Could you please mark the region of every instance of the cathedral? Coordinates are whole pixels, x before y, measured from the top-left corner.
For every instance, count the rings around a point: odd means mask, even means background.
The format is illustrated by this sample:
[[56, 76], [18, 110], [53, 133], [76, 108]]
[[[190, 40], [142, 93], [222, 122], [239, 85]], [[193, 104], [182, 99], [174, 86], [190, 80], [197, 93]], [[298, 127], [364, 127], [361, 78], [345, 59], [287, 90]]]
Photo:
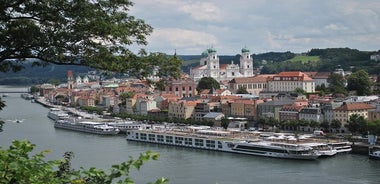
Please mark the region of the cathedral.
[[218, 81], [228, 81], [234, 78], [243, 77], [248, 77], [253, 76], [253, 59], [249, 49], [245, 48], [241, 49], [240, 66], [232, 61], [231, 64], [220, 64], [216, 49], [210, 48], [202, 53], [200, 61], [200, 65], [196, 67], [190, 69], [190, 75], [193, 80], [197, 82], [204, 77], [212, 77]]

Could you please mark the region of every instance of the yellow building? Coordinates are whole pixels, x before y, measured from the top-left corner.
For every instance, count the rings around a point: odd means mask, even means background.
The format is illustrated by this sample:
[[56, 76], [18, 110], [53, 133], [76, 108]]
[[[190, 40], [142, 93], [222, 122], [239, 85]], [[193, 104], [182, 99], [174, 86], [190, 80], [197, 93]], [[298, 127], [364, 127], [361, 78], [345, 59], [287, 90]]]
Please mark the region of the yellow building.
[[259, 75], [252, 77], [247, 77], [235, 78], [229, 82], [229, 87], [231, 90], [231, 91], [235, 92], [240, 88], [245, 88], [247, 91], [248, 92], [253, 95], [259, 95], [261, 91], [268, 91], [267, 84], [268, 86], [268, 79], [272, 78], [275, 75], [271, 75], [267, 74], [269, 75]]
[[368, 112], [371, 110], [375, 109], [375, 107], [371, 105], [364, 103], [343, 103], [342, 106], [339, 107], [334, 109], [333, 112], [333, 119], [339, 120], [342, 124], [344, 126], [348, 121], [351, 115], [356, 114], [365, 118], [363, 119], [368, 119]]
[[285, 92], [294, 91], [298, 88], [303, 90], [308, 93], [312, 93], [315, 92], [315, 85], [314, 80], [304, 73], [299, 71], [294, 71], [296, 72], [281, 72], [278, 74], [273, 76], [268, 82], [268, 91], [272, 91], [277, 92], [277, 91], [281, 92]]
[[170, 102], [169, 104], [168, 113], [168, 117], [172, 119], [172, 118], [185, 119], [191, 118], [194, 114], [195, 112], [195, 108], [196, 104], [200, 101], [181, 101], [177, 102]]

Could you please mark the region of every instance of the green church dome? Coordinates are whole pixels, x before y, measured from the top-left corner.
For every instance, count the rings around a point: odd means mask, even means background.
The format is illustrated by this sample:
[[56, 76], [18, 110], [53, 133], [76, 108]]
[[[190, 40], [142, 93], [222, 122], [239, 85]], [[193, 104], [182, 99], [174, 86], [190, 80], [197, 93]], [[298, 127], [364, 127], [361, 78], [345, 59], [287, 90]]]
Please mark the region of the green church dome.
[[251, 51], [247, 48], [245, 47], [243, 48], [242, 48], [241, 52], [244, 53], [249, 53]]
[[203, 52], [202, 52], [201, 56], [203, 57], [207, 57], [208, 55], [208, 51], [207, 50]]
[[216, 53], [217, 52], [215, 48], [212, 47], [208, 49], [208, 53]]

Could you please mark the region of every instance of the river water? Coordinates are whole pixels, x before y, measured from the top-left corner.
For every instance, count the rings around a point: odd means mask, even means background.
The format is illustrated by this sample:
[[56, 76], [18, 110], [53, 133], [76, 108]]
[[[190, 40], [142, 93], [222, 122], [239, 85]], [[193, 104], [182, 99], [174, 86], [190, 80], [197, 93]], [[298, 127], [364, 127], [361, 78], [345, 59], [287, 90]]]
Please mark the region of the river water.
[[[13, 140], [27, 139], [37, 145], [35, 150], [39, 151], [47, 149], [53, 151], [45, 158], [49, 160], [60, 159], [65, 151], [73, 151], [75, 155], [72, 165], [75, 169], [82, 166], [86, 168], [95, 167], [107, 170], [111, 165], [127, 161], [131, 155], [136, 158], [139, 154], [148, 150], [160, 153], [159, 160], [146, 162], [139, 171], [132, 171], [131, 175], [137, 183], [147, 183], [161, 177], [166, 177], [174, 184], [248, 184], [252, 183], [263, 184], [267, 183], [296, 184], [312, 183], [319, 184], [333, 183], [352, 184], [371, 184], [380, 183], [380, 161], [370, 160], [365, 155], [343, 154], [330, 158], [326, 158], [310, 161], [288, 160], [210, 151], [201, 150], [127, 141], [124, 135], [112, 136], [102, 136], [57, 129], [53, 128], [53, 121], [47, 118], [48, 109], [36, 103], [20, 98], [20, 93], [13, 93], [3, 98], [7, 106], [0, 113], [0, 118], [6, 122], [0, 135], [0, 147], [7, 148]], [[10, 121], [15, 119], [24, 120], [20, 123], [14, 123]]]

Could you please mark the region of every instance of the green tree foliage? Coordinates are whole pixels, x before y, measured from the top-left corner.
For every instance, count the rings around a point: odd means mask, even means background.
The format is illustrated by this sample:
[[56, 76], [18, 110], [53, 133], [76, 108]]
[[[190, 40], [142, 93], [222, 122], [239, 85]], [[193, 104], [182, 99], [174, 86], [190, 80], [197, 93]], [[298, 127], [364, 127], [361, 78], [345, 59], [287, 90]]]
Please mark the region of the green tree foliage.
[[369, 78], [369, 74], [366, 71], [362, 70], [358, 70], [350, 75], [348, 78], [347, 83], [348, 81], [348, 87], [347, 85], [348, 90], [355, 90], [357, 93], [357, 95], [370, 95], [371, 93], [370, 87], [372, 86], [371, 82]]
[[83, 110], [87, 111], [91, 113], [95, 113], [94, 112], [100, 115], [102, 115], [103, 111], [103, 109], [98, 107], [88, 106], [81, 106], [80, 108]]
[[130, 67], [130, 61], [134, 61], [135, 57], [125, 46], [133, 44], [147, 44], [146, 37], [152, 32], [153, 28], [140, 19], [138, 19], [128, 14], [128, 12], [133, 3], [128, 0], [111, 1], [99, 0], [92, 1], [88, 0], [78, 1], [56, 0], [48, 1], [21, 1], [5, 0], [0, 4], [1, 14], [0, 24], [2, 28], [0, 35], [1, 38], [0, 43], [1, 47], [0, 58], [1, 67], [2, 71], [22, 69], [10, 59], [14, 59], [21, 61], [26, 58], [33, 58], [52, 63], [61, 64], [87, 65], [97, 68], [118, 71], [122, 71], [126, 68]]
[[[30, 87], [30, 93], [34, 94], [35, 93], [39, 93], [39, 88], [36, 86], [34, 85]], [[0, 110], [1, 110], [1, 109], [0, 108]]]
[[368, 122], [368, 126], [369, 134], [371, 134], [375, 135], [380, 136], [380, 120], [373, 120], [375, 121], [370, 121]]
[[309, 126], [314, 129], [320, 127], [320, 125], [317, 121], [313, 120], [312, 119], [309, 123]]
[[349, 70], [351, 66], [354, 66], [359, 68], [365, 66], [370, 66], [375, 64], [370, 62], [370, 57], [371, 53], [367, 52], [363, 52], [356, 49], [344, 48], [328, 48], [326, 49], [313, 49], [308, 52], [307, 55], [312, 56], [318, 56], [322, 59], [318, 67], [318, 71], [328, 71], [332, 72], [333, 71], [339, 66], [343, 68], [345, 70]]
[[222, 118], [221, 121], [221, 126], [226, 130], [228, 128], [230, 121], [228, 118]]
[[305, 95], [306, 93], [306, 91], [301, 88], [295, 88], [297, 89], [293, 90], [299, 94], [301, 94]]
[[134, 44], [141, 45], [147, 45], [146, 37], [152, 33], [153, 28], [142, 20], [136, 18], [128, 13], [130, 8], [134, 4], [129, 0], [108, 1], [104, 0], [91, 0], [73, 1], [63, 0], [41, 1], [20, 1], [6, 0], [1, 3], [0, 8], [1, 13], [0, 20], [0, 25], [2, 28], [0, 34], [0, 46], [0, 71], [4, 72], [21, 70], [26, 59], [33, 59], [35, 65], [44, 65], [51, 63], [62, 65], [80, 65], [89, 66], [93, 68], [123, 73], [127, 72], [141, 78], [147, 76], [146, 72], [149, 72], [155, 66], [159, 66], [162, 76], [171, 75], [177, 77], [181, 67], [180, 61], [174, 59], [170, 60], [163, 54], [154, 53], [147, 55], [144, 50], [141, 50], [138, 56], [130, 51], [127, 47]]
[[246, 88], [247, 87], [240, 86], [236, 92], [238, 94], [249, 94], [249, 93]]
[[127, 92], [124, 92], [119, 95], [119, 98], [122, 102], [122, 104], [126, 104], [126, 100], [129, 98], [132, 98], [135, 94], [135, 92], [131, 91]]
[[345, 88], [345, 81], [346, 81], [344, 77], [340, 74], [334, 73], [332, 73], [328, 78], [327, 80], [329, 84], [329, 91], [335, 94], [339, 94], [337, 93], [343, 94], [347, 94], [347, 90]]
[[[6, 38], [1, 40], [1, 51], [0, 60], [2, 65], [2, 69], [18, 69], [7, 59], [13, 59], [22, 60], [26, 58], [34, 58], [49, 62], [60, 64], [73, 64], [99, 66], [96, 68], [112, 68], [115, 63], [121, 62], [122, 57], [115, 57], [115, 55], [120, 55], [130, 56], [129, 50], [125, 48], [125, 45], [130, 45], [134, 43], [142, 44], [146, 44], [146, 36], [150, 34], [153, 29], [143, 21], [127, 14], [129, 9], [133, 4], [129, 0], [115, 1], [78, 1], [56, 0], [47, 2], [43, 1], [9, 1], [7, 0], [1, 3], [1, 10], [2, 14], [0, 22], [3, 28], [1, 32], [1, 38]], [[103, 62], [97, 63], [93, 61], [101, 61]]]
[[219, 83], [214, 78], [210, 77], [203, 77], [199, 82], [196, 89], [197, 89], [197, 90], [199, 94], [202, 90], [206, 89], [210, 89], [214, 88], [215, 89], [219, 89], [220, 87]]
[[352, 114], [349, 118], [349, 119], [346, 125], [345, 125], [346, 127], [351, 133], [356, 134], [363, 134], [361, 135], [367, 134], [368, 128], [368, 124], [366, 119], [364, 119], [364, 117], [357, 114]]
[[[35, 145], [27, 141], [14, 141], [12, 145], [7, 149], [2, 149], [0, 146], [0, 183], [10, 183], [31, 184], [44, 183], [55, 184], [67, 183], [78, 184], [109, 184], [113, 183], [128, 184], [134, 183], [129, 174], [131, 169], [135, 169], [139, 170], [144, 163], [149, 160], [157, 160], [159, 154], [148, 151], [142, 154], [136, 159], [131, 158], [127, 161], [117, 165], [113, 165], [108, 171], [97, 169], [93, 167], [87, 170], [83, 168], [79, 170], [75, 170], [71, 168], [71, 160], [74, 155], [70, 152], [65, 153], [64, 158], [60, 160], [45, 161], [45, 155], [50, 151], [43, 151], [32, 155]], [[155, 181], [155, 184], [163, 184], [169, 181], [163, 177]]]
[[336, 131], [342, 127], [342, 124], [339, 120], [336, 119], [332, 120], [332, 121], [330, 125], [330, 127]]
[[261, 54], [257, 54], [253, 55], [256, 61], [260, 61], [265, 60], [271, 62], [279, 62], [287, 60], [292, 58], [296, 56], [297, 55], [288, 51], [286, 52], [270, 52]]
[[323, 128], [324, 131], [327, 132], [328, 132], [329, 129], [331, 125], [330, 124], [327, 120], [325, 120], [321, 122], [320, 127]]

